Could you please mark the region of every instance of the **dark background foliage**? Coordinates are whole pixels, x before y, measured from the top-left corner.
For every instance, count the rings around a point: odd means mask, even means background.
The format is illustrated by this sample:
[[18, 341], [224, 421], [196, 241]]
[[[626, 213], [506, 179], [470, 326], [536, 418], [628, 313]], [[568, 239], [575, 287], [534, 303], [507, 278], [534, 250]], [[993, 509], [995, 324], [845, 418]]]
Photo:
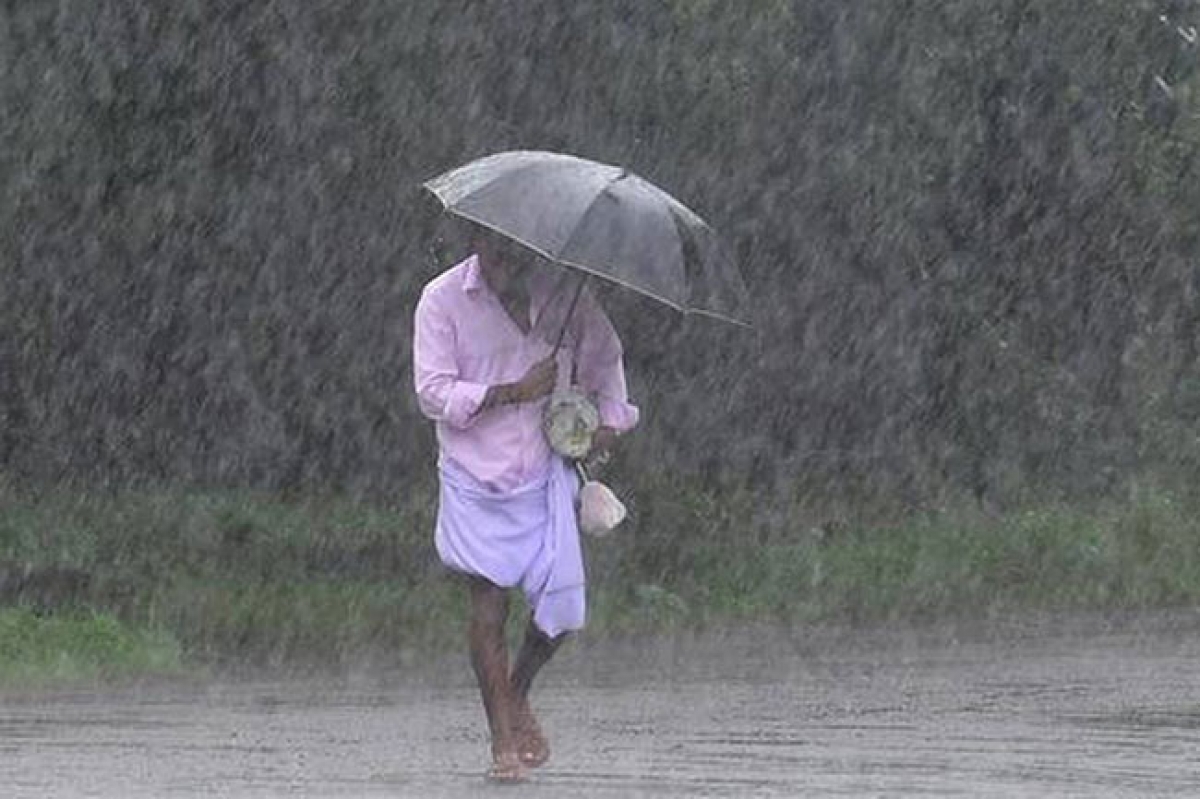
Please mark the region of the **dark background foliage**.
[[553, 149], [625, 165], [681, 197], [722, 231], [750, 286], [756, 331], [744, 333], [608, 291], [645, 421], [621, 459], [626, 475], [665, 468], [708, 482], [788, 493], [873, 488], [923, 504], [949, 489], [1000, 502], [1031, 487], [1100, 492], [1150, 468], [1191, 476], [1200, 471], [1197, 273], [1198, 2], [1161, 0], [878, 2], [663, 0], [659, 2], [198, 2], [7, 0], [0, 9], [0, 469], [21, 479], [119, 484], [146, 480], [298, 489], [314, 486], [393, 496], [432, 470], [433, 436], [411, 397], [410, 318], [421, 284], [463, 254], [461, 240], [419, 189], [420, 181], [474, 157], [510, 148]]

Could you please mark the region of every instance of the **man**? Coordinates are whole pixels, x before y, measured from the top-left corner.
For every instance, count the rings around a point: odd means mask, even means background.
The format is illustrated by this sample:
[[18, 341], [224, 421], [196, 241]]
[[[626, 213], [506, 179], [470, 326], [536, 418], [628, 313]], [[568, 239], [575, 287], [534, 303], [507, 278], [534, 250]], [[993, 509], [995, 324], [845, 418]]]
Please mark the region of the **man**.
[[[580, 275], [557, 267], [531, 263], [533, 255], [493, 233], [480, 230], [473, 234], [474, 255], [439, 275], [425, 287], [415, 313], [414, 374], [420, 409], [436, 423], [441, 490], [435, 539], [440, 559], [452, 570], [465, 576], [470, 598], [469, 649], [491, 735], [492, 764], [487, 775], [495, 781], [519, 781], [549, 758], [549, 746], [527, 700], [534, 679], [570, 632], [583, 628], [585, 612], [584, 575], [574, 504], [578, 486], [573, 471], [549, 447], [542, 431], [542, 411], [551, 392], [574, 382], [594, 399], [602, 421], [593, 443], [593, 455], [607, 454], [617, 436], [636, 425], [639, 410], [628, 402], [619, 339], [594, 298], [585, 290], [572, 312], [567, 311]], [[521, 587], [531, 610], [525, 638], [510, 671], [504, 630], [509, 608], [509, 588]], [[556, 354], [554, 349], [565, 323], [567, 331]]]

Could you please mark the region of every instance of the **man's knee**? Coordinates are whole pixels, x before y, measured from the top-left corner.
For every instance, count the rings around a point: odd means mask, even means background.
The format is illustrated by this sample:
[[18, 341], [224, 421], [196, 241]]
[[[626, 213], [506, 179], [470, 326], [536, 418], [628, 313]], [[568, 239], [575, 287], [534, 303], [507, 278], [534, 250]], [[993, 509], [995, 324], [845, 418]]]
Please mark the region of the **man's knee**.
[[471, 625], [478, 627], [502, 627], [507, 620], [508, 612], [508, 594], [506, 590], [480, 578], [473, 578], [470, 584], [471, 606]]

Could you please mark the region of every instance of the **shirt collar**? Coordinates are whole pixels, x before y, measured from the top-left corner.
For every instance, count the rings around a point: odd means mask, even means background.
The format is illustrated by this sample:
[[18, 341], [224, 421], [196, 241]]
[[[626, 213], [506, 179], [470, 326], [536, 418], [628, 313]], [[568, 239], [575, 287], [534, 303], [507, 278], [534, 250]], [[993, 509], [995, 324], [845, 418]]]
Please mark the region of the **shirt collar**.
[[466, 260], [465, 272], [463, 283], [463, 291], [469, 294], [475, 294], [486, 287], [486, 282], [483, 277], [477, 254], [473, 254]]

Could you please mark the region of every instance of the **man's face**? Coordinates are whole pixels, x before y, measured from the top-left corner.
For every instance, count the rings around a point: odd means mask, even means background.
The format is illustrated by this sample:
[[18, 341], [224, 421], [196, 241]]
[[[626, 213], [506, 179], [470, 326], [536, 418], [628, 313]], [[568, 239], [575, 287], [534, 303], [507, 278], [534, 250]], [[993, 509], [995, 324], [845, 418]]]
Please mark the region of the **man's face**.
[[518, 245], [491, 235], [479, 236], [473, 243], [475, 251], [479, 257], [482, 273], [490, 288], [498, 294], [503, 295], [517, 289], [533, 258]]

